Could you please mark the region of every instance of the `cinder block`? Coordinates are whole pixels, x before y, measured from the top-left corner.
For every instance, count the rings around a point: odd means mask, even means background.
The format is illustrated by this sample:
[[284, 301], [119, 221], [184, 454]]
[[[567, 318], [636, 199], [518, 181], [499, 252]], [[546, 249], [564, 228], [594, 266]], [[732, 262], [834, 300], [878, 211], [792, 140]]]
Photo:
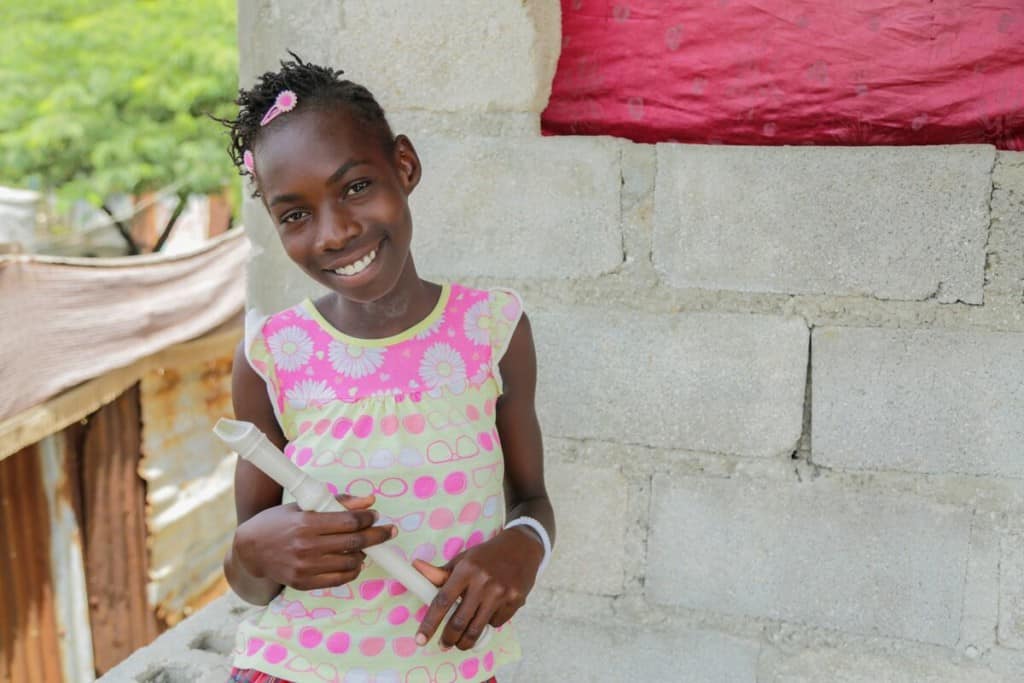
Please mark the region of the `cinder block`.
[[415, 227], [413, 247], [419, 271], [446, 277], [467, 276], [526, 279], [563, 279], [599, 275], [620, 266], [623, 256], [620, 216], [620, 166], [619, 143], [607, 138], [433, 138], [423, 141], [418, 147], [423, 165], [423, 178], [410, 200]]
[[819, 328], [814, 331], [812, 358], [812, 459], [819, 464], [841, 468], [1024, 477], [1024, 421], [1020, 420], [1024, 407], [1024, 334], [975, 331], [874, 329], [870, 328]]
[[675, 683], [755, 683], [759, 644], [715, 632], [680, 629], [672, 630], [652, 630], [650, 626], [620, 622], [601, 625], [566, 621], [528, 614], [516, 621], [524, 656], [511, 683], [555, 683], [561, 681], [586, 681], [590, 683], [621, 683], [625, 681], [671, 681]]
[[999, 617], [998, 632], [998, 642], [1003, 646], [1018, 650], [1024, 650], [1024, 535], [1012, 534], [1004, 537], [1001, 544]]
[[258, 73], [274, 68], [287, 49], [295, 50], [302, 58], [344, 69], [348, 77], [369, 87], [387, 111], [405, 109], [448, 111], [542, 111], [547, 103], [561, 42], [560, 6], [558, 0], [492, 0], [472, 2], [461, 0], [315, 0], [311, 2], [265, 0], [239, 3], [240, 46], [242, 83], [248, 85]]
[[873, 636], [887, 636], [951, 646], [958, 640], [970, 530], [970, 512], [910, 497], [849, 492], [821, 480], [813, 484], [761, 484], [732, 480], [657, 477], [653, 481], [652, 533], [648, 546], [647, 597], [657, 603], [730, 614], [770, 618]]
[[554, 436], [598, 439], [666, 448], [770, 457], [793, 449], [801, 434], [809, 330], [801, 319], [745, 314], [692, 314], [658, 315], [588, 307], [557, 307], [531, 313], [540, 366], [538, 401], [546, 432]]
[[654, 244], [654, 264], [672, 286], [800, 294], [863, 295], [886, 299], [922, 300], [934, 297], [943, 302], [981, 303], [994, 150], [987, 146], [838, 148], [834, 147], [736, 147], [660, 144], [658, 148]]
[[608, 595], [622, 594], [625, 573], [624, 541], [627, 533], [639, 533], [638, 529], [627, 529], [627, 499], [629, 493], [626, 480], [617, 470], [574, 464], [556, 464], [545, 467], [545, 479], [558, 522], [556, 549], [551, 565], [541, 579], [541, 585], [553, 589], [564, 588], [576, 591]]
[[835, 650], [824, 650], [816, 649], [803, 651], [791, 656], [779, 655], [764, 658], [759, 683], [852, 683], [1009, 683], [1009, 680], [979, 665], [957, 664], [943, 658], [934, 657], [926, 659], [909, 655], [887, 657]]

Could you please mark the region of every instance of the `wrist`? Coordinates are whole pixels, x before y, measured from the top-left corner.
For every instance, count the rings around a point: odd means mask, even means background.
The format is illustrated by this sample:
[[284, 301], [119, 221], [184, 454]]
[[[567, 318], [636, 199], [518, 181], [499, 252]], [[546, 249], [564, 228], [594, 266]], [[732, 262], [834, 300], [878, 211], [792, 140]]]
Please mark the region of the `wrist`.
[[506, 523], [505, 530], [512, 530], [516, 529], [528, 535], [532, 540], [540, 545], [543, 551], [543, 556], [537, 571], [538, 576], [543, 572], [547, 565], [552, 551], [549, 535], [543, 525], [537, 520], [528, 516], [520, 516]]

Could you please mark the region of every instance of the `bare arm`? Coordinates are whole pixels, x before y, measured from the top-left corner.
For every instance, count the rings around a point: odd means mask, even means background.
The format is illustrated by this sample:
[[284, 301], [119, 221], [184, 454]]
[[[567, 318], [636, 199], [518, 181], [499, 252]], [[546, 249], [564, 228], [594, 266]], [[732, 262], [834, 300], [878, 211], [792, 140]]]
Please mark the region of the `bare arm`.
[[[505, 483], [509, 520], [525, 515], [536, 519], [545, 527], [553, 545], [556, 534], [554, 513], [545, 486], [543, 471], [543, 447], [541, 433], [535, 407], [536, 369], [536, 357], [529, 320], [524, 313], [500, 364], [505, 389], [497, 404], [497, 425], [505, 458]], [[532, 536], [533, 532], [526, 527], [514, 527]]]
[[[280, 449], [284, 448], [286, 441], [277, 422], [264, 382], [250, 366], [244, 352], [244, 341], [236, 349], [233, 363], [232, 380], [232, 400], [236, 418], [254, 423]], [[281, 504], [282, 488], [275, 482], [252, 464], [240, 458], [237, 462], [234, 481], [237, 526], [241, 525], [262, 511]], [[282, 585], [270, 579], [253, 574], [239, 561], [236, 546], [238, 539], [237, 532], [224, 560], [224, 569], [226, 577], [233, 590], [246, 601], [255, 604], [266, 604], [282, 590]]]
[[[295, 504], [281, 505], [282, 487], [248, 461], [238, 459], [235, 475], [235, 496], [238, 527], [224, 561], [225, 576], [233, 590], [247, 602], [260, 605], [268, 604], [286, 585], [305, 590], [341, 585], [358, 577], [364, 558], [362, 548], [389, 540], [397, 532], [393, 526], [372, 527], [378, 514], [370, 508], [376, 499], [372, 496], [362, 498], [342, 497], [349, 511], [321, 513], [300, 511]], [[233, 401], [236, 418], [254, 423], [281, 450], [287, 441], [279, 428], [263, 379], [250, 367], [241, 345], [235, 354], [232, 383]]]
[[[420, 626], [417, 639], [422, 643], [431, 638], [452, 605], [461, 597], [461, 603], [445, 626], [441, 636], [441, 645], [468, 649], [473, 647], [486, 625], [501, 626], [524, 604], [534, 582], [544, 553], [539, 537], [529, 528], [518, 526], [503, 531], [492, 539], [458, 555], [441, 569], [418, 560], [414, 562], [419, 570], [440, 588]], [[553, 541], [555, 534], [554, 513], [544, 485], [542, 440], [534, 405], [536, 362], [529, 320], [523, 315], [513, 335], [509, 347], [499, 364], [505, 390], [498, 402], [496, 420], [505, 460], [505, 486], [510, 519], [524, 515], [532, 517], [544, 526]]]

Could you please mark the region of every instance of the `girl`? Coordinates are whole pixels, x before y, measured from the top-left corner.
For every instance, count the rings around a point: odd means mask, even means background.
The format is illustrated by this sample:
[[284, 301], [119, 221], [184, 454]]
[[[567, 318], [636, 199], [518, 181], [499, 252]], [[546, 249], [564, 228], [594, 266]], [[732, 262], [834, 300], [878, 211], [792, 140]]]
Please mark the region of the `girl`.
[[[252, 89], [239, 91], [239, 116], [229, 122], [232, 157], [250, 178], [273, 221], [287, 256], [328, 293], [266, 318], [250, 320], [234, 363], [233, 396], [236, 417], [256, 423], [299, 467], [328, 484], [349, 511], [310, 514], [282, 501], [282, 488], [252, 465], [239, 459], [235, 481], [238, 526], [224, 565], [229, 584], [244, 600], [267, 607], [240, 625], [231, 681], [477, 682], [491, 680], [494, 669], [519, 657], [519, 645], [507, 622], [524, 603], [549, 553], [556, 526], [543, 479], [541, 436], [534, 408], [535, 354], [529, 323], [514, 292], [428, 282], [418, 276], [410, 249], [413, 225], [407, 199], [421, 177], [420, 161], [408, 137], [394, 136], [379, 105], [365, 88], [340, 78], [342, 72], [301, 62], [294, 54], [277, 72], [263, 74]], [[440, 589], [436, 599], [427, 607], [365, 557], [362, 549], [382, 542], [403, 555]], [[473, 648], [488, 623], [496, 630], [481, 647]]]

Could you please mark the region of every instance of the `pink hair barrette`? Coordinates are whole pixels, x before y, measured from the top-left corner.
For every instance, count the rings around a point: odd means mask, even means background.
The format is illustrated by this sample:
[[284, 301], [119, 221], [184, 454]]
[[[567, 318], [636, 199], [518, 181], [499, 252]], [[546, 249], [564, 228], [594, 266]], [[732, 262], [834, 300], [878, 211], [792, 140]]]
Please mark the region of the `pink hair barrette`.
[[283, 90], [277, 96], [274, 103], [266, 113], [259, 124], [264, 127], [278, 116], [286, 112], [293, 110], [297, 103], [297, 96], [292, 90]]
[[254, 158], [252, 152], [249, 150], [245, 150], [243, 154], [243, 165], [251, 175], [255, 176], [254, 165]]

